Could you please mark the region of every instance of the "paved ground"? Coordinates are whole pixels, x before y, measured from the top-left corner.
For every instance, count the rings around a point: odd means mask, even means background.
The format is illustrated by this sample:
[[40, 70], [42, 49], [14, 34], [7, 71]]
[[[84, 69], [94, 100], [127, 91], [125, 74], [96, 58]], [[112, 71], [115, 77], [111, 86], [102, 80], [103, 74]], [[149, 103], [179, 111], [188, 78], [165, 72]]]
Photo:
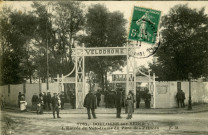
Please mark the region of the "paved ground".
[[122, 134], [135, 135], [133, 134], [150, 135], [173, 135], [177, 134], [186, 135], [208, 135], [208, 112], [177, 114], [134, 114], [132, 119], [128, 120], [125, 118], [127, 114], [122, 114], [122, 119], [115, 118], [115, 114], [97, 114], [97, 119], [88, 120], [86, 114], [61, 114], [61, 119], [53, 119], [51, 114], [36, 115], [35, 113], [27, 112], [21, 112], [13, 110], [6, 109], [6, 110], [1, 111], [1, 124], [2, 134], [25, 135], [35, 135], [39, 134], [50, 135], [73, 135], [77, 134], [82, 135], [91, 135], [95, 134], [97, 135]]

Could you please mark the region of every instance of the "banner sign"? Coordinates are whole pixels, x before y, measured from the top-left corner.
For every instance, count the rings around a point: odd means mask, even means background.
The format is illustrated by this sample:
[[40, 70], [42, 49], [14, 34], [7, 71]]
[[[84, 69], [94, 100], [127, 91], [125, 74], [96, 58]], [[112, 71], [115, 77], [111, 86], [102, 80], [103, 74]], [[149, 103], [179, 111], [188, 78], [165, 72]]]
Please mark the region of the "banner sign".
[[76, 55], [91, 56], [106, 56], [121, 55], [127, 55], [127, 48], [125, 47], [119, 47], [121, 48], [117, 47], [118, 48], [110, 47], [104, 47], [102, 48], [89, 48], [79, 49], [75, 50], [77, 49], [72, 49], [72, 56]]
[[127, 76], [125, 75], [127, 74], [113, 74], [112, 77], [112, 81], [126, 81]]
[[157, 41], [156, 40], [158, 29], [159, 22], [161, 14], [161, 11], [159, 11], [151, 9], [144, 8], [138, 7], [135, 6], [134, 9], [131, 24], [129, 34], [129, 39], [132, 40], [140, 41], [148, 43], [153, 44]]
[[107, 49], [109, 48], [104, 49], [100, 48], [102, 49], [85, 49], [85, 54], [86, 56], [99, 55], [103, 55], [101, 56], [106, 55], [126, 55], [127, 54], [127, 50], [123, 48], [115, 48], [109, 49], [111, 48]]
[[[125, 74], [113, 74], [112, 77], [112, 81], [115, 82], [122, 82], [126, 81], [127, 77], [127, 75]], [[129, 74], [130, 78], [134, 75], [130, 74]]]

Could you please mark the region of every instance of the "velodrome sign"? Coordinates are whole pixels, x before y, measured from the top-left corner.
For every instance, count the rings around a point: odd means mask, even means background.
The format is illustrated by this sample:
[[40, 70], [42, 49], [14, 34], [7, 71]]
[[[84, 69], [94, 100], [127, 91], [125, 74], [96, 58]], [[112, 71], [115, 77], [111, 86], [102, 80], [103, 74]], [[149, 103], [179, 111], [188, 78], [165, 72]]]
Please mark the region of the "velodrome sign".
[[82, 47], [78, 48], [72, 48], [72, 56], [122, 56], [127, 55], [139, 58], [142, 58], [147, 57], [153, 54], [155, 50], [151, 48], [146, 48], [146, 50], [143, 49], [143, 50], [136, 46], [132, 47], [105, 47], [89, 48]]
[[[85, 56], [107, 56], [122, 55], [126, 55], [128, 54], [127, 47], [101, 47], [99, 48], [87, 48], [81, 49], [83, 48], [72, 49], [72, 56], [80, 55]], [[130, 48], [129, 50], [131, 50]]]

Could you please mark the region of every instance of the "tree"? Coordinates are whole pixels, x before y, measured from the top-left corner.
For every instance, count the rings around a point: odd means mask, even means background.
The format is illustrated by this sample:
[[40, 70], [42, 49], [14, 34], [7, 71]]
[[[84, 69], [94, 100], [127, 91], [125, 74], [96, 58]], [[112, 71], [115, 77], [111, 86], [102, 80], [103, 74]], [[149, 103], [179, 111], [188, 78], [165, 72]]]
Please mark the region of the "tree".
[[32, 38], [34, 33], [36, 20], [35, 17], [30, 14], [19, 12], [15, 10], [12, 11], [9, 7], [3, 7], [3, 9], [1, 13], [1, 17], [0, 21], [1, 25], [0, 30], [1, 34], [1, 38], [0, 42], [1, 46], [1, 57], [0, 62], [1, 68], [0, 67], [1, 74], [0, 72], [1, 78], [1, 84], [12, 84], [19, 83], [23, 82], [24, 78], [32, 77], [31, 76], [34, 69], [34, 68], [29, 60], [28, 44], [29, 42]]
[[[25, 78], [31, 80], [34, 73], [38, 74], [39, 78], [44, 82], [47, 77], [47, 67], [49, 67], [49, 76], [54, 77], [58, 74], [62, 74], [66, 75], [68, 73], [72, 70], [74, 65], [71, 56], [72, 38], [76, 39], [80, 35], [76, 34], [83, 28], [84, 20], [84, 14], [82, 6], [84, 6], [79, 2], [71, 1], [69, 2], [33, 2], [32, 6], [33, 10], [25, 12], [22, 12], [5, 7], [2, 8], [0, 19], [0, 35], [0, 48], [0, 70], [1, 84], [5, 84], [22, 83]], [[47, 66], [47, 55], [49, 60], [49, 66]]]
[[[125, 27], [126, 21], [124, 18], [123, 14], [117, 11], [115, 12], [109, 12], [105, 6], [100, 4], [97, 4], [90, 7], [89, 6], [88, 12], [86, 15], [86, 33], [87, 35], [81, 40], [85, 43], [86, 47], [115, 47], [124, 46], [126, 42], [126, 31]], [[90, 57], [86, 58], [86, 72], [93, 71], [96, 75], [98, 77], [98, 81], [101, 85], [103, 89], [107, 89], [107, 72], [111, 72], [120, 69], [125, 63], [125, 57], [117, 56], [115, 57]]]
[[161, 45], [159, 49], [156, 53], [157, 61], [155, 61], [153, 65], [150, 65], [153, 71], [158, 75], [160, 80], [185, 80], [188, 78], [188, 74], [190, 71], [193, 75], [193, 78], [198, 78], [202, 76], [206, 77], [208, 74], [208, 37], [208, 16], [204, 13], [205, 9], [203, 8], [198, 10], [189, 8], [188, 5], [177, 5], [170, 10], [168, 14], [162, 17], [162, 25], [161, 23], [162, 30], [161, 32], [163, 40]]
[[79, 2], [72, 1], [68, 2], [48, 2], [44, 3], [36, 2], [33, 3], [33, 8], [35, 9], [34, 13], [37, 17], [39, 21], [38, 27], [36, 33], [37, 33], [35, 45], [39, 48], [37, 51], [43, 54], [37, 56], [36, 62], [39, 68], [39, 74], [44, 81], [46, 77], [46, 66], [40, 66], [42, 65], [46, 65], [46, 45], [48, 44], [49, 69], [49, 73], [51, 77], [56, 77], [57, 74], [62, 74], [66, 75], [72, 70], [74, 65], [72, 61], [71, 54], [72, 43], [72, 39], [76, 40], [77, 34], [82, 28], [84, 23], [84, 15], [82, 7], [83, 5]]

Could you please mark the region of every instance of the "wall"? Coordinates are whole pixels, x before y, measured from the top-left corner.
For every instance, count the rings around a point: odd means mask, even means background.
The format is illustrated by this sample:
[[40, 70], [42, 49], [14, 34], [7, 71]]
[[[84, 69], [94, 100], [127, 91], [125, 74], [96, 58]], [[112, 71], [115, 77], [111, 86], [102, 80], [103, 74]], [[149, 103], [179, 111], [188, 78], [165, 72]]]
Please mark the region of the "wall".
[[[177, 89], [177, 82], [175, 81], [171, 81], [167, 82], [156, 82], [155, 102], [155, 108], [170, 108], [177, 107], [176, 97]], [[208, 103], [208, 82], [191, 82], [191, 91], [192, 103]], [[189, 94], [189, 82], [181, 82], [181, 88], [184, 92], [186, 97], [185, 102], [186, 106], [188, 104]]]
[[[3, 95], [5, 99], [5, 101], [7, 105], [18, 106], [18, 96], [19, 92], [23, 93], [23, 84], [20, 84], [16, 85], [10, 85], [10, 94], [9, 91], [9, 87], [8, 85], [2, 86], [0, 86], [0, 95]], [[30, 106], [32, 105], [31, 101], [32, 97], [35, 93], [38, 94], [39, 94], [41, 88], [42, 93], [43, 92], [47, 92], [47, 91], [46, 87], [47, 88], [45, 83], [42, 83], [39, 87], [39, 84], [25, 84], [26, 94], [25, 92], [25, 97], [28, 104], [28, 106]], [[59, 92], [59, 87], [57, 83], [52, 83], [50, 84], [49, 85], [49, 90], [51, 93], [52, 95], [55, 92]]]
[[177, 82], [156, 82], [156, 86], [155, 99], [155, 108], [168, 108], [175, 107], [176, 105], [175, 99], [175, 95], [177, 91]]
[[[177, 107], [176, 99], [175, 96], [177, 92], [177, 82], [175, 81], [171, 81], [167, 82], [156, 82], [155, 108], [170, 108]], [[23, 93], [23, 84], [19, 84], [17, 85], [10, 85], [0, 86], [0, 95], [3, 95], [7, 104], [15, 106], [19, 105], [18, 104], [18, 93], [21, 92]], [[192, 82], [191, 85], [192, 99], [192, 103], [208, 103], [208, 82]], [[25, 96], [28, 103], [28, 106], [31, 106], [31, 99], [34, 93], [35, 93], [39, 94], [39, 90], [40, 88], [42, 92], [47, 92], [46, 88], [46, 83], [42, 83], [39, 89], [39, 84], [27, 84], [25, 85], [26, 91]], [[186, 96], [185, 103], [187, 106], [189, 94], [189, 82], [181, 82], [181, 88], [185, 93]], [[60, 92], [61, 88], [60, 87], [57, 83], [50, 83], [49, 86], [49, 90], [52, 94], [55, 92]], [[104, 97], [102, 97], [102, 101], [101, 104], [103, 104], [103, 101]], [[10, 94], [9, 91], [9, 86], [10, 88]]]

